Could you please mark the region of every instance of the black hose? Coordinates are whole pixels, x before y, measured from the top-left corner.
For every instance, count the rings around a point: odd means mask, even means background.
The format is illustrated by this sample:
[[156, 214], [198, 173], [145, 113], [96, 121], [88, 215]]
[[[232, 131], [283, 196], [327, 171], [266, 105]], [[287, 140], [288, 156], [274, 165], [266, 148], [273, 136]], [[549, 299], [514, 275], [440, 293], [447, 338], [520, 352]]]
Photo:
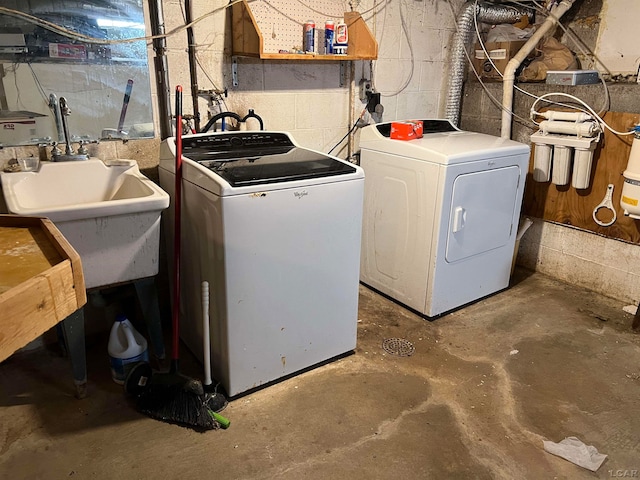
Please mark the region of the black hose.
[[239, 122], [243, 121], [239, 115], [233, 112], [222, 112], [213, 116], [207, 123], [200, 131], [199, 133], [204, 133], [208, 131], [218, 120], [228, 117], [234, 118], [235, 120]]
[[260, 130], [264, 130], [264, 126], [263, 121], [261, 117], [255, 113], [253, 109], [249, 109], [248, 113], [242, 120], [242, 122], [247, 122], [245, 121], [249, 118], [256, 118], [258, 121], [260, 126]]

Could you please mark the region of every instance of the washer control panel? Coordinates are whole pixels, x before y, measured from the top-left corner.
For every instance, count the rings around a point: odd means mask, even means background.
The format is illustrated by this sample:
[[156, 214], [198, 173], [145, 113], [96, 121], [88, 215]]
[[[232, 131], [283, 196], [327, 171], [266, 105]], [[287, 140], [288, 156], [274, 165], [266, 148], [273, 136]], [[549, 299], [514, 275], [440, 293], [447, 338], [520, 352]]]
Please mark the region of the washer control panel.
[[189, 136], [183, 137], [183, 150], [185, 155], [189, 157], [189, 153], [222, 152], [280, 147], [293, 147], [294, 145], [289, 136], [283, 133], [272, 133], [259, 131], [257, 132], [236, 132], [216, 133], [208, 135]]

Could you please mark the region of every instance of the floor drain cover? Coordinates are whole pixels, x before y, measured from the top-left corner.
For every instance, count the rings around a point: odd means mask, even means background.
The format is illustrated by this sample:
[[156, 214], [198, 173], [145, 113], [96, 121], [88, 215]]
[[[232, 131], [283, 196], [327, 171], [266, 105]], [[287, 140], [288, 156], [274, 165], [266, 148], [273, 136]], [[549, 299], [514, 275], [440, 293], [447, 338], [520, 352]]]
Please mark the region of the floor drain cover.
[[388, 353], [392, 355], [401, 356], [411, 356], [415, 352], [415, 348], [412, 343], [405, 339], [399, 338], [389, 338], [384, 340], [382, 346], [384, 350]]

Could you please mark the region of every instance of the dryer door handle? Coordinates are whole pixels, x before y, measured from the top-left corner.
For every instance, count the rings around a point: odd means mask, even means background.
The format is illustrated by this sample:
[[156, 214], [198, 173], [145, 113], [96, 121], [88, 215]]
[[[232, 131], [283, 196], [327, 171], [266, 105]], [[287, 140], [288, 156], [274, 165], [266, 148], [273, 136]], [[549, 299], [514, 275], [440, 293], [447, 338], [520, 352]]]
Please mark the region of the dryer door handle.
[[456, 233], [462, 230], [464, 226], [465, 219], [466, 215], [466, 212], [464, 208], [459, 206], [454, 209], [452, 233]]

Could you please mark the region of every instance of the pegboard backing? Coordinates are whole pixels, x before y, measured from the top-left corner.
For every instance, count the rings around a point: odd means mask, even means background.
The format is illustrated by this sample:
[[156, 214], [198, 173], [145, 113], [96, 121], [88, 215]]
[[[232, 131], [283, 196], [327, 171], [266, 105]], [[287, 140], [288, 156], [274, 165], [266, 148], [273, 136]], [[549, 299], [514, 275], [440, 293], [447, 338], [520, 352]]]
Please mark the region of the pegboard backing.
[[316, 25], [315, 50], [321, 54], [324, 43], [324, 25], [326, 20], [332, 20], [337, 23], [343, 19], [344, 12], [349, 10], [343, 0], [307, 0], [309, 4], [300, 0], [275, 1], [271, 2], [264, 0], [253, 0], [248, 3], [255, 20], [262, 34], [263, 42], [263, 51], [267, 53], [277, 53], [281, 50], [290, 51], [296, 49], [302, 49], [303, 41], [303, 27], [305, 22], [313, 20]]

